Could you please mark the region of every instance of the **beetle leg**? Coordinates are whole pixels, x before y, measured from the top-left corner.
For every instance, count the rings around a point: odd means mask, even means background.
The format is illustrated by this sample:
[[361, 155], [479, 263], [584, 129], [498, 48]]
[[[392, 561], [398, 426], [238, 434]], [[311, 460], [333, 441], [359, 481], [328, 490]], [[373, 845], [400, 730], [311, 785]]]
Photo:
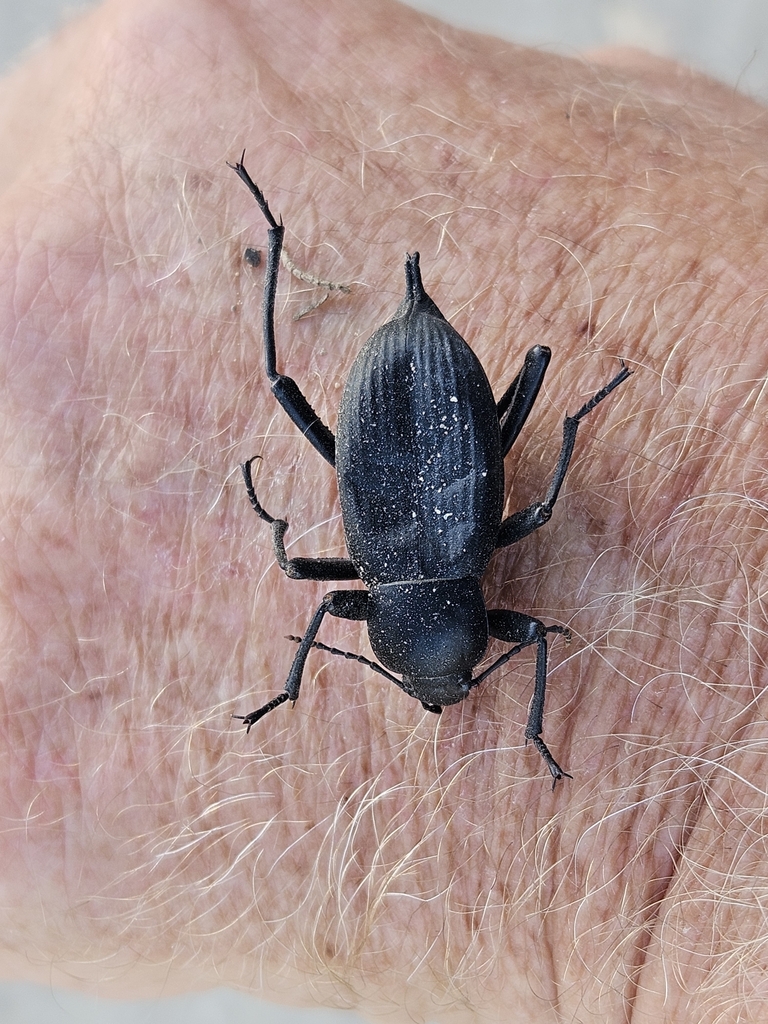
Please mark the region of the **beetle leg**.
[[534, 692], [529, 711], [529, 715], [525, 733], [526, 740], [530, 739], [543, 758], [553, 778], [553, 790], [557, 780], [563, 777], [573, 778], [560, 767], [553, 757], [541, 736], [543, 729], [543, 717], [546, 689], [547, 667], [547, 642], [546, 633], [551, 631], [567, 633], [560, 627], [546, 627], [544, 634], [537, 639], [537, 649], [536, 672]]
[[502, 548], [520, 540], [546, 523], [550, 518], [571, 461], [578, 429], [580, 422], [617, 387], [630, 376], [632, 372], [622, 362], [622, 367], [619, 373], [604, 387], [599, 391], [572, 416], [566, 415], [563, 424], [563, 438], [559, 458], [546, 496], [543, 501], [537, 502], [503, 520], [497, 537], [496, 548]]
[[326, 614], [353, 620], [364, 620], [368, 619], [369, 595], [367, 591], [358, 590], [354, 591], [337, 591], [326, 594], [316, 612], [300, 642], [285, 685], [285, 691], [260, 708], [246, 715], [232, 715], [245, 722], [247, 732], [263, 716], [281, 704], [289, 700], [295, 703], [299, 696], [303, 671], [308, 654], [315, 642], [315, 638]]
[[261, 505], [256, 495], [252, 479], [251, 466], [253, 458], [241, 465], [246, 488], [251, 505], [261, 519], [271, 525], [276, 560], [287, 576], [293, 579], [334, 581], [359, 579], [359, 573], [350, 559], [338, 558], [297, 558], [289, 559], [286, 552], [283, 537], [288, 528], [287, 521], [273, 518]]
[[551, 355], [551, 350], [547, 347], [536, 345], [527, 352], [522, 368], [497, 404], [497, 411], [500, 425], [502, 458], [508, 453], [525, 423], [538, 396]]
[[558, 779], [571, 776], [558, 765], [542, 738], [547, 672], [548, 633], [562, 634], [570, 641], [570, 631], [565, 627], [554, 625], [547, 626], [533, 617], [514, 611], [502, 609], [488, 609], [489, 634], [498, 639], [517, 645], [498, 659], [474, 681], [477, 684], [523, 649], [535, 643], [537, 647], [536, 671], [534, 691], [531, 701], [525, 735], [526, 741], [531, 740], [545, 762], [553, 778], [553, 789]]
[[236, 164], [228, 163], [251, 192], [269, 225], [263, 308], [263, 328], [266, 372], [274, 395], [289, 417], [312, 445], [331, 465], [335, 466], [335, 438], [331, 431], [321, 420], [292, 378], [277, 372], [275, 333], [275, 307], [278, 276], [285, 227], [276, 221], [262, 192], [252, 180], [243, 163], [244, 152]]

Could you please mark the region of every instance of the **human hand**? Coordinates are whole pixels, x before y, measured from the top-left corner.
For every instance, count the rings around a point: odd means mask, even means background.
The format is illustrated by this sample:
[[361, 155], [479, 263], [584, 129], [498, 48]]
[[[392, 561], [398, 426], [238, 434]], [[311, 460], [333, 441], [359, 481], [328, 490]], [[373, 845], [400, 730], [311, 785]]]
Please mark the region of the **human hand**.
[[[708, 1021], [728, 1006], [758, 998], [764, 952], [763, 613], [765, 550], [765, 110], [722, 86], [652, 58], [577, 62], [454, 31], [390, 3], [242, 3], [111, 2], [72, 25], [7, 78], [0, 89], [3, 370], [3, 829], [5, 974], [135, 996], [225, 984], [292, 1001], [316, 1000], [437, 1020], [589, 1018]], [[294, 282], [277, 315], [281, 360], [333, 428], [344, 376], [358, 348], [401, 299], [403, 251], [421, 249], [426, 288], [480, 357], [498, 395], [532, 343], [550, 344], [554, 355], [541, 401], [507, 461], [508, 512], [540, 495], [556, 458], [561, 421], [627, 360], [637, 374], [583, 426], [563, 496], [548, 526], [495, 558], [485, 582], [489, 605], [515, 608], [573, 628], [572, 648], [554, 642], [544, 738], [574, 778], [552, 790], [537, 753], [522, 744], [534, 662], [524, 655], [438, 721], [400, 691], [357, 666], [313, 653], [296, 709], [278, 708], [246, 736], [231, 719], [281, 691], [294, 650], [282, 634], [302, 633], [326, 586], [288, 582], [274, 564], [269, 532], [250, 511], [236, 465], [260, 453], [259, 498], [290, 521], [295, 554], [344, 554], [333, 474], [279, 411], [264, 380], [260, 334], [261, 273], [242, 264], [243, 246], [265, 244], [262, 217], [225, 163], [246, 147], [252, 172], [286, 224], [291, 255], [321, 277], [356, 281], [355, 290], [292, 324], [308, 293]], [[323, 624], [323, 641], [365, 652], [365, 629], [339, 620]]]

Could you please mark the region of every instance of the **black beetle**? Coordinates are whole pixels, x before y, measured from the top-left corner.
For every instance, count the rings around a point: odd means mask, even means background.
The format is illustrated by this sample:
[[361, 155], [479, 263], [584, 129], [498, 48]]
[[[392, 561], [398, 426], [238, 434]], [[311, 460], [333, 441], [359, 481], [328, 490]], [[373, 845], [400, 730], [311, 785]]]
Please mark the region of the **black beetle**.
[[[565, 416], [561, 452], [545, 498], [504, 519], [504, 458], [518, 436], [537, 398], [552, 353], [538, 344], [527, 352], [523, 366], [497, 404], [480, 361], [423, 289], [417, 252], [405, 259], [406, 293], [393, 318], [377, 330], [358, 354], [344, 388], [335, 437], [312, 408], [293, 379], [277, 372], [274, 321], [277, 279], [284, 232], [242, 161], [229, 165], [249, 189], [270, 226], [262, 318], [267, 372], [275, 397], [303, 435], [336, 470], [349, 558], [287, 558], [283, 538], [289, 524], [268, 514], [256, 498], [250, 460], [241, 466], [251, 506], [272, 528], [276, 560], [289, 578], [311, 580], [362, 580], [369, 590], [339, 590], [324, 596], [299, 645], [283, 692], [258, 710], [239, 717], [249, 730], [261, 717], [284, 702], [298, 699], [305, 662], [312, 646], [358, 660], [391, 680], [433, 713], [464, 699], [470, 691], [525, 647], [537, 644], [535, 686], [525, 732], [543, 758], [555, 782], [566, 775], [541, 738], [547, 674], [547, 634], [571, 635], [567, 629], [512, 610], [486, 608], [479, 583], [494, 551], [521, 540], [549, 520], [571, 459], [579, 422], [631, 374], [625, 366], [573, 416]], [[315, 639], [325, 614], [367, 622], [371, 647], [382, 664], [320, 644]], [[514, 645], [474, 679], [471, 673], [485, 653], [490, 636]]]

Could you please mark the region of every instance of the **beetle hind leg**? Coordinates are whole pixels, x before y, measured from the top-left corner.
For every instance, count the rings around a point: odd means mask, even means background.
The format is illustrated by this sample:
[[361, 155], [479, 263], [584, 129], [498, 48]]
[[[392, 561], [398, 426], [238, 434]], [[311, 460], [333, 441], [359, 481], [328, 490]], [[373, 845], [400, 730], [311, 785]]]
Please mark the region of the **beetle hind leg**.
[[263, 308], [263, 330], [266, 372], [276, 399], [293, 422], [312, 445], [331, 465], [335, 465], [335, 437], [312, 407], [293, 378], [278, 372], [275, 333], [275, 310], [278, 275], [284, 235], [284, 225], [275, 219], [263, 194], [250, 176], [243, 163], [245, 150], [239, 161], [233, 164], [228, 162], [228, 166], [235, 172], [251, 193], [269, 225]]
[[632, 374], [622, 360], [620, 372], [605, 386], [601, 389], [572, 416], [566, 415], [563, 424], [563, 434], [560, 453], [547, 494], [544, 499], [533, 503], [526, 508], [513, 514], [502, 521], [497, 537], [496, 548], [502, 548], [517, 542], [541, 527], [550, 519], [570, 464], [580, 423], [600, 403]]
[[527, 352], [522, 368], [497, 404], [501, 438], [501, 448], [503, 457], [508, 453], [527, 420], [539, 393], [551, 356], [551, 350], [544, 346], [536, 345]]

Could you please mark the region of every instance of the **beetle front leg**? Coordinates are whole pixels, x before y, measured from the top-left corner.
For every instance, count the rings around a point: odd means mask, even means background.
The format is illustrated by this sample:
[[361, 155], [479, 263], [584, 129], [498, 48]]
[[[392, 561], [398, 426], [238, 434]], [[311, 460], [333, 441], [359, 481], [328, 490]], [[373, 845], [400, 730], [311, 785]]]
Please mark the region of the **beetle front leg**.
[[246, 715], [233, 715], [232, 717], [244, 721], [247, 732], [262, 717], [288, 700], [295, 703], [299, 696], [303, 672], [308, 654], [314, 643], [321, 624], [326, 614], [352, 620], [367, 620], [369, 613], [369, 595], [367, 591], [336, 591], [326, 594], [316, 612], [298, 646], [283, 692], [260, 708]]
[[284, 544], [284, 535], [288, 528], [287, 521], [272, 517], [261, 505], [256, 495], [251, 472], [251, 463], [261, 456], [257, 456], [240, 465], [250, 503], [257, 515], [272, 527], [274, 552], [277, 562], [288, 577], [292, 579], [307, 580], [335, 581], [359, 579], [359, 573], [350, 559], [336, 558], [288, 558]]
[[543, 501], [536, 502], [502, 521], [497, 538], [496, 547], [501, 548], [517, 542], [543, 525], [551, 518], [553, 508], [557, 500], [570, 463], [580, 422], [617, 387], [631, 375], [631, 371], [622, 363], [621, 371], [603, 388], [599, 391], [573, 416], [566, 415], [563, 424], [563, 438], [559, 458], [546, 496]]
[[492, 671], [526, 646], [537, 644], [536, 672], [534, 692], [531, 700], [525, 734], [526, 741], [531, 740], [545, 762], [553, 778], [553, 788], [560, 778], [572, 776], [561, 768], [552, 755], [542, 737], [547, 675], [548, 633], [558, 633], [570, 640], [570, 631], [565, 627], [554, 625], [547, 626], [532, 616], [504, 609], [489, 609], [488, 614], [489, 632], [494, 638], [519, 645], [501, 658], [487, 671]]

